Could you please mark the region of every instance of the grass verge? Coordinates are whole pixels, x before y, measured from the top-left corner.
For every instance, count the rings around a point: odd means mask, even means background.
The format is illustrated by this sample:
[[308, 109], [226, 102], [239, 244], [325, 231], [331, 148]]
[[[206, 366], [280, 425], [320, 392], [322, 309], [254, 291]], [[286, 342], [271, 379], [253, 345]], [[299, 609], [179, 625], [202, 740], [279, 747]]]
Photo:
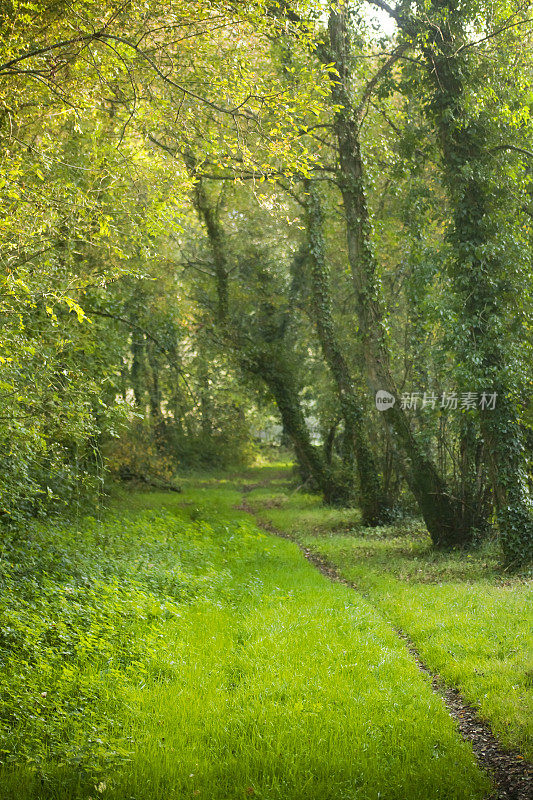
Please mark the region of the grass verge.
[[[287, 484], [269, 485], [264, 485], [250, 492], [247, 499], [260, 519], [271, 524], [329, 560], [345, 578], [355, 583], [369, 600], [397, 627], [405, 631], [415, 643], [424, 661], [450, 685], [457, 687], [468, 701], [477, 708], [504, 744], [518, 749], [529, 759], [533, 758], [533, 607], [530, 575], [510, 576], [499, 569], [497, 551], [490, 544], [469, 554], [435, 552], [423, 525], [414, 521], [375, 528], [362, 528], [358, 511], [324, 507], [316, 496], [296, 493]], [[255, 471], [253, 480], [260, 481], [259, 474]]]

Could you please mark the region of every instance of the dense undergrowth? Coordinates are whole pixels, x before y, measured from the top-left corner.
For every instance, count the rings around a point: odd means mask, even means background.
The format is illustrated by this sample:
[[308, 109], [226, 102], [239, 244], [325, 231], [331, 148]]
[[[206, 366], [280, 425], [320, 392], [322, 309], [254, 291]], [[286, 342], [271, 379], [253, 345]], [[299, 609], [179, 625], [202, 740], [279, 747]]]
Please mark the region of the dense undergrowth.
[[181, 605], [197, 596], [208, 597], [224, 582], [225, 573], [212, 567], [213, 540], [219, 532], [206, 523], [192, 525], [163, 510], [146, 510], [135, 514], [122, 509], [108, 516], [103, 524], [87, 518], [79, 529], [36, 525], [4, 545], [0, 566], [3, 586], [1, 603], [2, 623], [0, 650], [2, 661], [2, 761], [7, 764], [24, 760], [46, 776], [51, 764], [79, 765], [95, 774], [128, 758], [127, 747], [109, 747], [109, 739], [120, 717], [124, 691], [149, 675], [154, 678], [168, 670], [172, 655], [164, 641], [164, 632], [180, 618]]
[[[425, 662], [451, 685], [456, 686], [490, 724], [494, 731], [506, 745], [517, 748], [528, 758], [533, 758], [533, 653], [531, 647], [533, 608], [531, 573], [509, 574], [502, 569], [497, 543], [489, 541], [479, 548], [468, 551], [438, 551], [433, 548], [423, 523], [409, 518], [393, 525], [371, 528], [361, 526], [359, 510], [326, 508], [316, 496], [295, 492], [280, 473], [275, 484], [267, 480], [247, 494], [247, 501], [261, 519], [292, 536], [303, 545], [322, 555], [362, 592], [395, 626], [402, 629], [413, 639]], [[255, 472], [252, 480], [261, 483], [260, 473]]]
[[343, 586], [333, 585], [306, 563], [294, 544], [260, 532], [249, 516], [233, 509], [241, 498], [237, 482], [190, 479], [182, 496], [141, 492], [122, 497], [103, 520], [86, 519], [78, 526], [33, 526], [2, 549], [0, 676], [2, 694], [0, 795], [4, 798], [112, 798], [116, 800], [163, 800], [201, 797], [217, 800], [255, 796], [266, 800], [389, 799], [482, 798], [489, 785], [476, 766], [470, 747], [461, 741], [447, 712], [390, 627], [366, 600]]

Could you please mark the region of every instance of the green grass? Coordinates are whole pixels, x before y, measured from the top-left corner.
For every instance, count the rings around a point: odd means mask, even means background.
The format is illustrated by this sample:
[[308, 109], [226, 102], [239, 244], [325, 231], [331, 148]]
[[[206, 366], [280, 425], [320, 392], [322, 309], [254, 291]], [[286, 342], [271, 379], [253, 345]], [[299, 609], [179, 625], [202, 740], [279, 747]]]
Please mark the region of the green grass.
[[[304, 560], [295, 544], [260, 532], [249, 516], [233, 509], [242, 497], [237, 489], [249, 477], [234, 475], [221, 482], [212, 477], [185, 479], [183, 495], [139, 493], [121, 497], [103, 521], [87, 520], [78, 528], [35, 526], [18, 541], [5, 542], [2, 554], [0, 677], [3, 704], [0, 716], [0, 797], [21, 800], [83, 798], [123, 800], [170, 800], [177, 798], [292, 800], [417, 800], [483, 798], [490, 787], [476, 765], [470, 747], [460, 740], [445, 708], [381, 614], [361, 595], [328, 581]], [[275, 479], [281, 489], [283, 475], [268, 466], [254, 475], [258, 482]]]
[[261, 519], [294, 536], [299, 542], [326, 557], [344, 577], [355, 583], [367, 599], [397, 627], [402, 629], [413, 639], [425, 662], [449, 684], [458, 687], [506, 745], [517, 748], [528, 758], [533, 758], [533, 617], [531, 581], [527, 576], [510, 576], [499, 569], [497, 548], [491, 542], [471, 554], [434, 552], [423, 525], [414, 520], [374, 529], [360, 527], [356, 511], [336, 510], [322, 506], [315, 496], [296, 493], [287, 485], [281, 490], [264, 489], [250, 493], [247, 499]]

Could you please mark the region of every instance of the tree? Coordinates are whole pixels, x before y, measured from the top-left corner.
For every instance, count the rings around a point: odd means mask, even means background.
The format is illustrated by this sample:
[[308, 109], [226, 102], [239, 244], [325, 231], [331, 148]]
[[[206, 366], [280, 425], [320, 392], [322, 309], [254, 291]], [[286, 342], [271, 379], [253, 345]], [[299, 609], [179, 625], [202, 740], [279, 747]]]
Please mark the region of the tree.
[[[480, 424], [488, 458], [504, 553], [509, 564], [527, 561], [533, 556], [533, 508], [525, 477], [525, 451], [520, 421], [518, 388], [510, 374], [510, 345], [504, 331], [508, 304], [515, 302], [516, 285], [512, 275], [523, 271], [513, 267], [506, 256], [506, 250], [516, 253], [516, 225], [510, 217], [502, 215], [500, 210], [503, 196], [512, 202], [512, 195], [494, 165], [494, 148], [506, 150], [495, 142], [499, 129], [483, 110], [468, 103], [469, 83], [481, 77], [471, 65], [475, 58], [476, 42], [471, 40], [467, 27], [479, 23], [479, 6], [457, 8], [456, 2], [433, 2], [430, 9], [430, 21], [378, 4], [388, 9], [406, 35], [419, 41], [431, 84], [427, 113], [435, 125], [442, 154], [442, 171], [454, 211], [450, 240], [456, 254], [449, 271], [459, 314], [455, 343], [463, 380], [480, 392], [497, 394], [498, 402], [494, 411], [482, 410]], [[504, 23], [498, 15], [486, 38], [502, 35], [508, 26], [515, 27], [528, 21], [523, 8]]]
[[322, 230], [323, 216], [317, 189], [309, 179], [305, 184], [308, 248], [307, 258], [310, 264], [313, 306], [317, 332], [324, 356], [337, 388], [348, 448], [348, 458], [345, 457], [345, 466], [350, 472], [354, 469], [349, 454], [354, 451], [359, 485], [359, 503], [361, 507], [363, 523], [367, 525], [376, 525], [384, 520], [385, 501], [377, 468], [368, 438], [368, 423], [347, 361], [343, 354], [335, 327], [332, 313], [328, 271], [325, 255], [325, 247]]

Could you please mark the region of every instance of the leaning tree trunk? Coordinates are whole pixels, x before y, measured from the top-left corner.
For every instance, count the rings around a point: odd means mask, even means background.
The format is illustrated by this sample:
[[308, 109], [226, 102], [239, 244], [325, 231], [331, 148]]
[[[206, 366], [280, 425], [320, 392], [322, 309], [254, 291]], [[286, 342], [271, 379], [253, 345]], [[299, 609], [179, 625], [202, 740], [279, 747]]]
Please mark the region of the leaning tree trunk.
[[328, 270], [325, 255], [325, 246], [323, 236], [323, 214], [316, 188], [308, 179], [305, 183], [309, 255], [315, 324], [324, 357], [336, 386], [345, 427], [345, 436], [352, 444], [355, 455], [360, 494], [360, 502], [363, 523], [367, 525], [379, 525], [383, 520], [383, 495], [380, 478], [368, 438], [365, 422], [365, 413], [358, 399], [352, 376], [338, 340], [333, 319]]
[[328, 467], [319, 449], [312, 444], [292, 372], [283, 357], [270, 352], [256, 355], [252, 369], [267, 385], [275, 401], [285, 429], [290, 437], [299, 463], [304, 475], [308, 475], [322, 494], [325, 502], [329, 504], [336, 504], [345, 500], [344, 487], [334, 480]]
[[227, 321], [229, 306], [229, 275], [228, 260], [224, 229], [220, 221], [217, 207], [212, 202], [207, 194], [204, 181], [196, 173], [196, 159], [190, 150], [183, 153], [184, 162], [191, 177], [195, 178], [194, 191], [194, 204], [199, 215], [205, 226], [212, 253], [217, 287], [217, 322], [222, 325]]
[[[359, 327], [367, 376], [372, 391], [385, 390], [397, 397], [397, 392], [390, 365], [390, 355], [385, 341], [384, 330], [378, 283], [376, 279], [377, 265], [371, 242], [371, 228], [364, 182], [364, 173], [360, 148], [358, 125], [349, 87], [352, 82], [350, 63], [351, 58], [347, 11], [343, 6], [330, 13], [328, 25], [331, 48], [321, 47], [319, 53], [325, 63], [334, 63], [338, 74], [331, 72], [332, 98], [338, 109], [333, 122], [339, 150], [339, 164], [338, 179], [343, 200], [346, 225], [349, 261], [355, 286]], [[431, 458], [414, 435], [408, 417], [402, 408], [397, 404], [382, 412], [385, 423], [389, 425], [406, 460], [408, 484], [416, 499], [434, 544], [438, 546], [463, 545], [470, 542], [473, 531], [462, 516], [460, 506], [453, 497]]]
[[[344, 502], [344, 488], [335, 481], [319, 450], [311, 442], [293, 374], [286, 358], [273, 347], [257, 352], [250, 356], [243, 352], [239, 344], [238, 330], [234, 330], [235, 325], [229, 317], [229, 262], [224, 228], [220, 220], [219, 210], [210, 200], [202, 178], [194, 173], [195, 163], [193, 156], [188, 152], [184, 158], [192, 176], [196, 179], [194, 201], [198, 214], [205, 226], [213, 256], [218, 303], [217, 308], [217, 324], [223, 338], [239, 359], [242, 368], [260, 377], [270, 390], [282, 419], [284, 431], [289, 435], [298, 461], [304, 474], [309, 475], [322, 494], [327, 503]], [[279, 336], [283, 338], [286, 324]]]

